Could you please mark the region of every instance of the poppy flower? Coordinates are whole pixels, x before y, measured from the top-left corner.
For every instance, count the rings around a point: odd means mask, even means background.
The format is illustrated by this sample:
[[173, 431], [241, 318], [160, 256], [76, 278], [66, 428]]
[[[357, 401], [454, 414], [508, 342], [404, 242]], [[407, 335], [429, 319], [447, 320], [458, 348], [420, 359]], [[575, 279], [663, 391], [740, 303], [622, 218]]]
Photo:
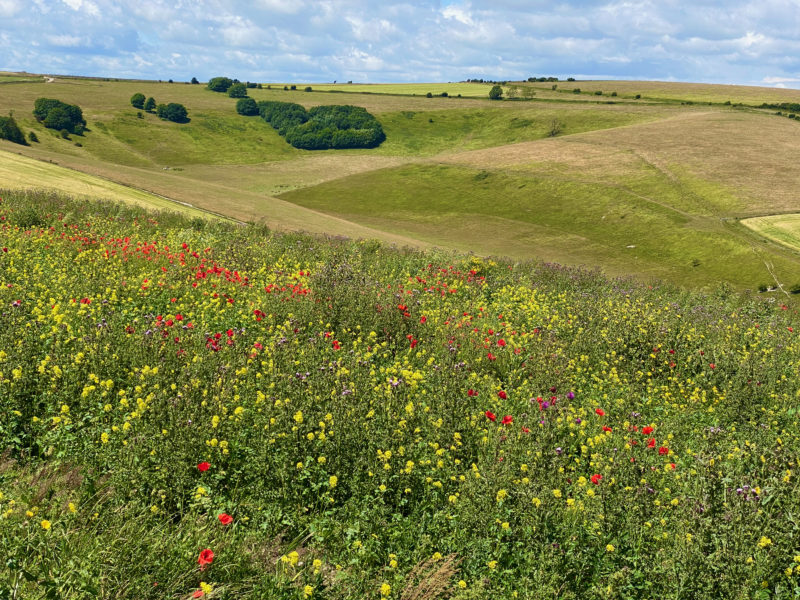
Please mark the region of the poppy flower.
[[603, 477], [601, 474], [595, 474], [591, 476], [591, 482], [595, 485], [599, 485], [599, 484]]
[[647, 426], [642, 428], [642, 434], [644, 435], [648, 435], [652, 433], [654, 429], [652, 426]]
[[513, 423], [513, 417], [510, 415], [505, 415], [503, 418], [501, 423], [504, 425], [508, 425], [512, 423]]
[[490, 421], [495, 422], [496, 420], [496, 415], [490, 411], [487, 410], [485, 413], [486, 419], [487, 417]]
[[468, 395], [469, 397], [473, 397], [478, 395], [478, 393], [476, 390], [470, 389], [468, 391]]
[[525, 433], [530, 433], [530, 429], [527, 427], [522, 426], [522, 432]]
[[210, 463], [203, 461], [197, 465], [197, 469], [201, 472], [205, 472], [205, 471], [209, 470], [210, 466], [211, 466]]
[[499, 398], [504, 400], [507, 399], [507, 394], [504, 390], [500, 390], [497, 395], [498, 395]]
[[201, 568], [202, 569], [209, 565], [213, 563], [214, 557], [214, 552], [210, 549], [203, 549], [200, 553], [197, 561]]
[[233, 522], [233, 517], [225, 513], [222, 513], [218, 515], [218, 519], [220, 523], [224, 526], [226, 526]]
[[602, 408], [597, 408], [595, 411], [598, 416], [605, 416], [606, 413], [605, 412]]
[[650, 438], [648, 441], [647, 447], [650, 448], [654, 448], [656, 444], [656, 442], [654, 438]]
[[667, 447], [661, 446], [658, 451], [659, 453], [659, 455], [665, 455], [669, 453], [669, 449]]
[[612, 432], [612, 428], [608, 426], [603, 426], [602, 429], [605, 432]]
[[192, 598], [195, 599], [201, 598], [205, 595], [203, 591], [201, 590], [197, 590], [193, 593]]

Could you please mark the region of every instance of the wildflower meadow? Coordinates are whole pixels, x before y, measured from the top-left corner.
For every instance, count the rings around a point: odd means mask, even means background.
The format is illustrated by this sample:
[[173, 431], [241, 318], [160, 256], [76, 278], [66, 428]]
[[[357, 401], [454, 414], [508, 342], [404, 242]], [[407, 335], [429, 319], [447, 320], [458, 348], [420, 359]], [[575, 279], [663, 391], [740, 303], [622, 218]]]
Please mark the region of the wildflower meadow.
[[428, 599], [538, 598], [604, 599], [799, 598], [800, 590], [799, 398], [800, 322], [788, 297], [769, 302], [722, 288], [703, 294], [548, 264], [518, 263], [439, 251], [412, 251], [357, 241], [278, 233], [257, 225], [237, 225], [27, 192], [6, 192], [0, 208], [0, 598]]

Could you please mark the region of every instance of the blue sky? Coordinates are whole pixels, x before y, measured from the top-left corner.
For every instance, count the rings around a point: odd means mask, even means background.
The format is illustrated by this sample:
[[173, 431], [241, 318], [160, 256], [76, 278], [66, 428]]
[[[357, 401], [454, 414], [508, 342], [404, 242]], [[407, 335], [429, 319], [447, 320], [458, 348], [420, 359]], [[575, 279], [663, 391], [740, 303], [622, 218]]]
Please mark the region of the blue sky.
[[467, 78], [516, 79], [547, 75], [593, 79], [646, 79], [745, 84], [800, 88], [800, 0], [698, 0], [618, 1], [596, 0], [549, 2], [541, 0], [375, 1], [355, 0], [0, 0], [0, 69], [47, 73], [185, 80], [195, 76], [202, 81], [219, 74], [254, 81], [328, 82], [332, 80], [366, 82], [459, 81]]

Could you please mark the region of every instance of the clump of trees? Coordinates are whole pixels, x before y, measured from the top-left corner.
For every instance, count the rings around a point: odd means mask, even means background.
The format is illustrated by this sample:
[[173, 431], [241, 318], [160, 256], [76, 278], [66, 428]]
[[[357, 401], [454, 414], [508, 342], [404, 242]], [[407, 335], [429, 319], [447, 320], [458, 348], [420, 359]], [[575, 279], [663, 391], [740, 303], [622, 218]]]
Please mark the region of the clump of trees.
[[18, 126], [12, 115], [7, 116], [9, 117], [0, 117], [0, 139], [4, 139], [22, 145], [27, 145], [24, 135]]
[[228, 92], [229, 89], [237, 82], [227, 77], [215, 77], [210, 79], [206, 86], [209, 90], [222, 93]]
[[156, 108], [156, 115], [163, 120], [166, 120], [178, 123], [185, 123], [189, 121], [188, 116], [188, 112], [184, 105], [177, 103], [170, 103], [168, 104], [159, 104]]
[[65, 130], [70, 133], [81, 135], [86, 127], [86, 122], [82, 114], [82, 110], [76, 105], [71, 105], [56, 99], [39, 98], [35, 101], [33, 113], [37, 121], [41, 122], [45, 127], [61, 131]]
[[342, 105], [317, 106], [308, 111], [302, 106], [296, 103], [265, 101], [257, 104], [260, 116], [267, 122], [294, 147], [308, 150], [354, 148], [372, 148], [381, 144], [385, 139], [385, 134], [379, 121], [362, 107]]
[[502, 98], [503, 92], [501, 85], [494, 85], [489, 92], [489, 99], [495, 100], [499, 100]]
[[228, 89], [228, 96], [232, 98], [242, 98], [247, 97], [247, 88], [246, 84], [240, 82], [238, 83], [233, 83]]

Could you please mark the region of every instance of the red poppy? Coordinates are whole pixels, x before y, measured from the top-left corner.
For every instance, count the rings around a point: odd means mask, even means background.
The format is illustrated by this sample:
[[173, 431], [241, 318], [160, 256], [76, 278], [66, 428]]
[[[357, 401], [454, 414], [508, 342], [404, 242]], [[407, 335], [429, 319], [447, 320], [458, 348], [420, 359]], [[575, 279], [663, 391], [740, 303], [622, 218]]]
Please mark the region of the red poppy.
[[669, 449], [667, 447], [661, 446], [658, 451], [659, 453], [659, 455], [665, 455], [669, 453]]
[[201, 590], [197, 590], [193, 593], [192, 598], [195, 599], [201, 598], [204, 596], [204, 592]]
[[611, 432], [612, 430], [612, 428], [608, 426], [603, 426], [602, 429], [605, 432]]
[[591, 476], [591, 482], [595, 485], [599, 485], [599, 484], [603, 477], [601, 474], [595, 474]]
[[490, 411], [487, 410], [485, 413], [486, 419], [487, 417], [490, 421], [495, 422], [496, 420], [496, 415]]
[[504, 400], [507, 399], [507, 394], [504, 390], [500, 390], [497, 395], [498, 395], [499, 398]]
[[212, 564], [214, 559], [214, 552], [210, 549], [203, 549], [200, 553], [197, 561], [202, 570], [208, 565]]
[[647, 447], [650, 448], [654, 448], [656, 444], [656, 442], [654, 438], [650, 438], [648, 441]]
[[652, 426], [647, 426], [642, 428], [642, 434], [644, 435], [648, 435], [652, 433], [654, 429]]
[[224, 526], [226, 526], [233, 522], [233, 517], [225, 513], [222, 513], [218, 515], [218, 519], [220, 523]]
[[522, 426], [522, 432], [525, 433], [530, 433], [530, 429], [527, 427]]
[[501, 339], [497, 341], [497, 345], [501, 347], [505, 347], [506, 345], [506, 343], [504, 339]]
[[597, 408], [595, 411], [597, 415], [601, 416], [605, 416], [605, 414], [606, 414], [604, 410], [600, 408]]
[[468, 395], [469, 397], [473, 397], [478, 395], [478, 393], [476, 390], [470, 389], [468, 391]]
[[513, 423], [513, 417], [510, 415], [505, 415], [503, 418], [501, 423], [504, 425], [508, 425], [512, 423]]
[[716, 365], [714, 363], [710, 363], [709, 366], [712, 370], [716, 368]]
[[203, 461], [197, 465], [197, 469], [202, 472], [208, 471], [210, 467], [210, 463]]

